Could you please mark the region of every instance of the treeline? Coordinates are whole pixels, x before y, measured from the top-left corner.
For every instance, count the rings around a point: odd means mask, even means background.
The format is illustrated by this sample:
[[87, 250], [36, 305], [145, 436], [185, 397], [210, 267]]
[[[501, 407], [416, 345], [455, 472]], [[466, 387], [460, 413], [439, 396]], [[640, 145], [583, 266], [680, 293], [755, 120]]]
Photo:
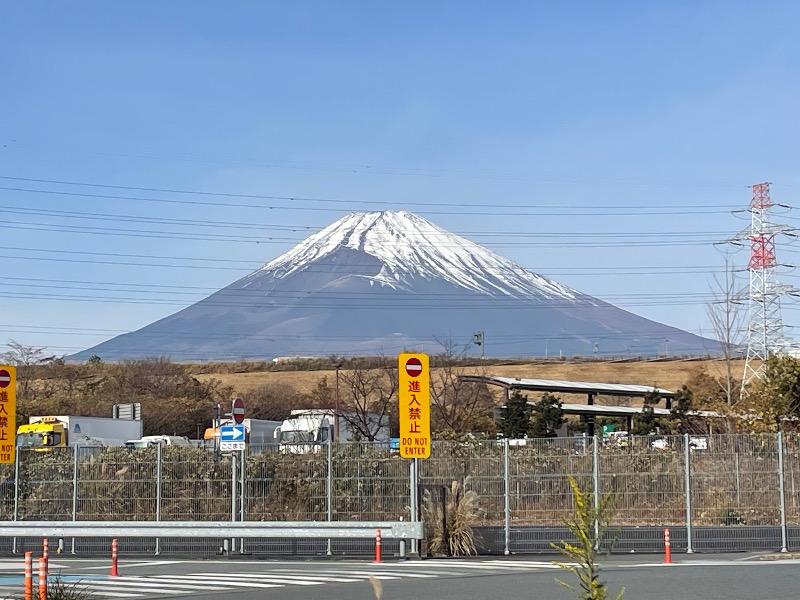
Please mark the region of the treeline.
[[[18, 420], [25, 423], [30, 415], [53, 414], [76, 414], [90, 416], [111, 416], [113, 404], [141, 402], [145, 434], [172, 434], [198, 438], [211, 423], [217, 403], [226, 409], [234, 395], [244, 397], [249, 418], [283, 420], [295, 408], [340, 408], [362, 440], [371, 441], [378, 431], [371, 431], [368, 424], [376, 421], [366, 415], [378, 415], [389, 422], [392, 435], [398, 435], [398, 382], [396, 357], [341, 358], [312, 359], [304, 370], [325, 369], [336, 370], [336, 377], [321, 376], [312, 392], [301, 392], [287, 384], [267, 384], [243, 394], [213, 378], [200, 380], [196, 375], [210, 365], [184, 365], [159, 357], [105, 364], [96, 356], [81, 365], [46, 355], [45, 350], [12, 342], [0, 362], [18, 366]], [[656, 395], [645, 399], [643, 413], [633, 420], [633, 434], [715, 432], [732, 433], [770, 432], [796, 429], [800, 419], [800, 361], [788, 356], [770, 357], [760, 378], [751, 383], [746, 394], [740, 394], [740, 382], [728, 377], [713, 377], [701, 366], [677, 392], [669, 418], [656, 417], [652, 409], [664, 402]], [[551, 437], [563, 424], [560, 413], [561, 398], [552, 394], [515, 394], [504, 419], [495, 423], [494, 412], [498, 401], [486, 384], [461, 380], [460, 374], [487, 375], [489, 364], [468, 359], [447, 346], [442, 354], [431, 356], [431, 421], [433, 433], [438, 439], [457, 438], [476, 433], [492, 436], [501, 431], [508, 437]], [[303, 361], [265, 364], [272, 370], [288, 370], [303, 365]], [[568, 420], [568, 432], [575, 434], [585, 430], [584, 422]], [[597, 404], [619, 404], [619, 398], [598, 398]], [[712, 411], [720, 417], [699, 417], [697, 411]]]

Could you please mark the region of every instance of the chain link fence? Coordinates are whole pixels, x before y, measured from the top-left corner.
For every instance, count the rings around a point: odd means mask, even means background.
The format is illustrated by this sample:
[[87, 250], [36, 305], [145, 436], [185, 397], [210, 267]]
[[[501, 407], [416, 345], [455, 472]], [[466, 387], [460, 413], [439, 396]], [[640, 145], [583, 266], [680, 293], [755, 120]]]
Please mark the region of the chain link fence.
[[[674, 550], [705, 551], [799, 548], [800, 544], [800, 434], [764, 435], [664, 436], [617, 438], [611, 443], [587, 437], [517, 440], [436, 441], [429, 459], [419, 461], [419, 497], [444, 502], [454, 481], [477, 494], [479, 507], [476, 526], [484, 553], [543, 552], [563, 535], [563, 519], [574, 510], [569, 477], [598, 498], [611, 494], [615, 513], [609, 549], [621, 551], [660, 550], [664, 526], [672, 528]], [[0, 514], [4, 520], [127, 520], [368, 521], [411, 519], [411, 461], [403, 459], [386, 445], [352, 443], [292, 449], [273, 445], [249, 447], [246, 452], [233, 456], [191, 447], [111, 448], [18, 449], [15, 465], [0, 465]], [[369, 553], [369, 544], [341, 541], [249, 540], [248, 551], [271, 553]], [[153, 540], [144, 545], [143, 552], [219, 551], [219, 540]], [[24, 543], [0, 541], [0, 551], [19, 551]], [[72, 550], [93, 549], [96, 542], [72, 542]]]

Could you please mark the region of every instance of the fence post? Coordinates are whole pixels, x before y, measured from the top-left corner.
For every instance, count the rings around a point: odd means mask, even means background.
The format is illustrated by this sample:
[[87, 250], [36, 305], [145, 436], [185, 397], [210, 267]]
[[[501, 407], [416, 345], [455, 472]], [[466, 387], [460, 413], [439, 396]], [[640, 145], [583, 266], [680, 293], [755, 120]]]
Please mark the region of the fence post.
[[784, 476], [783, 441], [782, 432], [778, 431], [777, 436], [778, 468], [779, 486], [780, 517], [781, 521], [781, 552], [785, 554], [788, 550], [787, 545], [787, 525], [785, 499]]
[[599, 462], [599, 439], [597, 435], [593, 435], [593, 485], [594, 493], [593, 495], [594, 509], [596, 517], [594, 522], [595, 544], [595, 550], [599, 550], [599, 535], [600, 525], [597, 517], [600, 505], [600, 494], [599, 489], [600, 485]]
[[504, 555], [510, 555], [510, 469], [510, 447], [508, 438], [504, 438], [503, 442], [504, 456], [504, 528]]
[[[72, 516], [72, 520], [73, 522], [77, 521], [78, 487], [79, 471], [79, 444], [76, 444], [73, 448], [73, 473]], [[76, 538], [71, 538], [71, 554], [76, 554]]]
[[[155, 518], [156, 521], [161, 521], [162, 515], [162, 497], [163, 491], [162, 487], [163, 473], [163, 445], [159, 442], [156, 449], [157, 453], [156, 472], [156, 495]], [[155, 538], [155, 555], [160, 555], [161, 551], [160, 544], [160, 538]]]
[[[14, 489], [13, 519], [15, 523], [18, 519], [19, 513], [19, 500], [20, 478], [20, 464], [22, 448], [20, 447], [16, 449], [15, 462]], [[17, 538], [14, 536], [12, 543], [12, 554], [17, 554]]]
[[691, 480], [690, 438], [688, 433], [684, 433], [684, 475], [685, 497], [687, 542], [687, 553], [693, 553], [692, 532], [692, 505]]
[[[326, 451], [327, 449], [327, 467], [326, 496], [327, 519], [329, 522], [333, 520], [333, 473], [333, 440], [331, 436], [329, 436]], [[327, 539], [326, 556], [332, 556], [332, 539]]]

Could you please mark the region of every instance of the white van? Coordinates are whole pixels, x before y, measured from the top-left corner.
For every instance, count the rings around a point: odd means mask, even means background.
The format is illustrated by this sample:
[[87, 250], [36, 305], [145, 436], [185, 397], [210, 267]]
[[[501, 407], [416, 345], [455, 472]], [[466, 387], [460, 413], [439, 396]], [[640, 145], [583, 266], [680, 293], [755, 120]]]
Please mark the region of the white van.
[[138, 440], [130, 440], [125, 442], [125, 446], [130, 449], [139, 448], [146, 448], [157, 445], [168, 446], [190, 446], [192, 445], [188, 438], [184, 436], [160, 435], [153, 435], [149, 436], [144, 436]]

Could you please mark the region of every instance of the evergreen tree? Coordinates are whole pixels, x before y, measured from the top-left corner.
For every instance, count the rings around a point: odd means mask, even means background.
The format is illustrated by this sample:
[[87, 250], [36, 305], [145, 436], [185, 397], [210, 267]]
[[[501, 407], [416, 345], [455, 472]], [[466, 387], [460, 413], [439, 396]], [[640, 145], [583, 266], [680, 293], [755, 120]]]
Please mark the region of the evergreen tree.
[[641, 413], [634, 416], [633, 421], [631, 435], [650, 435], [655, 429], [657, 422], [652, 406], [645, 404]]
[[681, 389], [676, 392], [672, 404], [671, 413], [672, 429], [674, 433], [682, 434], [687, 433], [695, 433], [697, 429], [697, 419], [689, 413], [694, 410], [694, 393], [684, 384]]
[[528, 404], [527, 396], [522, 395], [518, 390], [513, 390], [506, 407], [501, 424], [501, 428], [503, 435], [507, 438], [522, 438], [527, 432], [530, 425], [530, 420], [531, 408]]
[[542, 396], [539, 402], [535, 404], [532, 410], [532, 414], [530, 426], [528, 432], [531, 437], [556, 437], [558, 429], [563, 425], [565, 421], [562, 415], [562, 408], [560, 398], [550, 393], [546, 392]]
[[654, 413], [654, 409], [662, 398], [661, 394], [657, 391], [657, 387], [653, 384], [653, 390], [647, 393], [644, 398], [644, 402], [642, 412], [633, 418], [631, 435], [648, 435], [654, 432], [657, 424], [657, 420]]

